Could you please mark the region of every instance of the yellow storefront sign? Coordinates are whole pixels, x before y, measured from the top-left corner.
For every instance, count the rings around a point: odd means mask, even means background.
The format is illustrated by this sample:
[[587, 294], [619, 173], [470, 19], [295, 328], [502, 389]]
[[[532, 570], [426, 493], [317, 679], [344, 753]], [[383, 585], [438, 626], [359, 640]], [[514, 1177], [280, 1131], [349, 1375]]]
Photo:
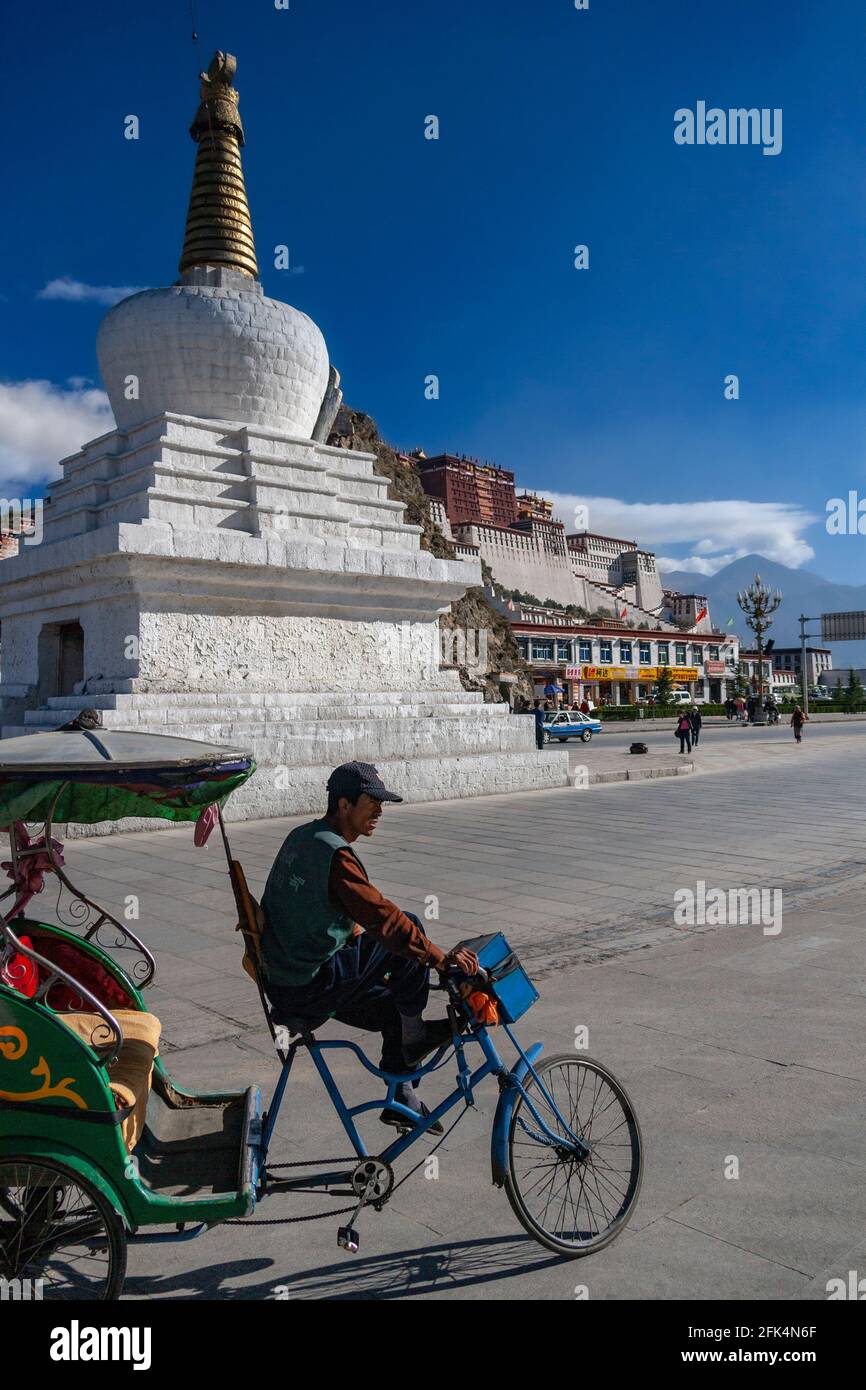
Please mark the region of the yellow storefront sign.
[[607, 681], [633, 679], [637, 678], [636, 668], [621, 666], [599, 665], [583, 665], [582, 670], [584, 681]]
[[658, 679], [662, 671], [668, 671], [672, 682], [691, 682], [700, 679], [700, 672], [698, 667], [690, 666], [682, 666], [645, 667], [641, 666], [639, 679], [643, 680]]
[[668, 666], [664, 667], [646, 666], [635, 667], [600, 665], [582, 665], [582, 679], [586, 681], [618, 681], [633, 680], [646, 681], [657, 680], [662, 669], [667, 671], [674, 682], [690, 682], [700, 679], [699, 667], [688, 667]]

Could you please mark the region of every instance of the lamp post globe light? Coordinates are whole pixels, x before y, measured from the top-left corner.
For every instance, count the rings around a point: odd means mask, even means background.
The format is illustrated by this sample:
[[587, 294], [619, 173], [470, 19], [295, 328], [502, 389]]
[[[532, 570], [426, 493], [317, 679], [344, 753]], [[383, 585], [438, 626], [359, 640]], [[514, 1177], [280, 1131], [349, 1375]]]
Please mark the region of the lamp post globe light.
[[780, 606], [783, 597], [779, 590], [771, 591], [762, 581], [758, 573], [751, 584], [747, 589], [737, 592], [737, 601], [746, 618], [746, 624], [755, 633], [758, 657], [758, 696], [754, 722], [763, 725], [766, 721], [766, 713], [764, 709], [764, 648], [765, 636], [772, 624], [772, 616]]

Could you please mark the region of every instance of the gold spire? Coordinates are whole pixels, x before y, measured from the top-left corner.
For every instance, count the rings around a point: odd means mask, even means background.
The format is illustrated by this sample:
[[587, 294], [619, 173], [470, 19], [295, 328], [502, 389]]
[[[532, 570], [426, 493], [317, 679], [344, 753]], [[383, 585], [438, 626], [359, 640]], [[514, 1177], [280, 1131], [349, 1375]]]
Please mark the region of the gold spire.
[[218, 51], [201, 77], [201, 102], [189, 133], [198, 146], [182, 255], [179, 267], [182, 276], [196, 266], [217, 265], [257, 277], [258, 273], [252, 228], [241, 163], [240, 147], [245, 142], [238, 110], [238, 94], [232, 86], [237, 64], [235, 56]]

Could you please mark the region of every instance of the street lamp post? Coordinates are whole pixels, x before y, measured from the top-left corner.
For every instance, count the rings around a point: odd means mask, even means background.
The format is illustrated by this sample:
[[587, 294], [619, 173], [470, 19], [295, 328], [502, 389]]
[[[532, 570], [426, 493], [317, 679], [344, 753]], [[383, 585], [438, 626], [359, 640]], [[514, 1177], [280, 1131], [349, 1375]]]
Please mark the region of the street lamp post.
[[756, 574], [753, 582], [747, 589], [737, 593], [737, 602], [746, 617], [747, 626], [755, 633], [758, 653], [758, 696], [754, 722], [763, 725], [766, 721], [763, 698], [764, 676], [764, 636], [772, 624], [772, 616], [781, 604], [782, 598], [780, 591], [772, 592], [761, 580], [760, 575]]

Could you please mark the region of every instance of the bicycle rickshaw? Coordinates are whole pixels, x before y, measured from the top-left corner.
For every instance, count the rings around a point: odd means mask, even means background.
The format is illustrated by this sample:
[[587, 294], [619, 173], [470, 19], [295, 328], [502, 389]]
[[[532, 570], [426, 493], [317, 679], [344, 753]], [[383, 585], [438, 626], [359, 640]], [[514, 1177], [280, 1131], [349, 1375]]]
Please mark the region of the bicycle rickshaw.
[[[408, 1077], [384, 1073], [353, 1040], [319, 1037], [300, 1019], [277, 1027], [271, 1018], [259, 968], [263, 918], [229, 846], [221, 809], [228, 795], [255, 771], [250, 754], [165, 736], [78, 729], [13, 738], [0, 743], [0, 824], [10, 835], [10, 908], [0, 917], [0, 1278], [21, 1296], [33, 1295], [74, 1299], [119, 1297], [129, 1242], [190, 1239], [222, 1222], [247, 1219], [269, 1193], [318, 1192], [349, 1198], [351, 1217], [337, 1237], [344, 1249], [358, 1249], [354, 1221], [365, 1206], [382, 1210], [395, 1188], [395, 1163], [453, 1108], [464, 1114], [480, 1081], [495, 1075], [500, 1091], [491, 1140], [491, 1172], [525, 1229], [547, 1249], [572, 1257], [599, 1250], [619, 1234], [635, 1206], [641, 1179], [641, 1136], [628, 1095], [605, 1067], [583, 1055], [562, 1055], [540, 1062], [541, 1043], [524, 1049], [511, 1028], [539, 995], [501, 933], [471, 942], [485, 970], [471, 981], [458, 974], [443, 979], [453, 1040]], [[196, 821], [196, 844], [219, 826], [245, 948], [244, 964], [258, 989], [282, 1067], [267, 1113], [261, 1113], [259, 1088], [206, 1094], [183, 1088], [169, 1075], [159, 1051], [160, 1025], [143, 1000], [156, 970], [151, 953], [129, 926], [72, 885], [54, 826], [96, 824], [125, 817]], [[267, 1155], [298, 1049], [308, 1050], [353, 1149], [349, 1159], [273, 1165]], [[368, 1153], [355, 1125], [360, 1114], [397, 1108], [396, 1084], [437, 1071], [448, 1061], [456, 1062], [456, 1087], [420, 1124], [404, 1130], [380, 1153]], [[349, 1107], [344, 1100], [327, 1061], [337, 1048], [346, 1050], [384, 1087], [385, 1096]], [[43, 922], [28, 909], [49, 875], [59, 883], [55, 924]], [[500, 1057], [493, 1035], [507, 1037], [517, 1056], [510, 1067]]]

